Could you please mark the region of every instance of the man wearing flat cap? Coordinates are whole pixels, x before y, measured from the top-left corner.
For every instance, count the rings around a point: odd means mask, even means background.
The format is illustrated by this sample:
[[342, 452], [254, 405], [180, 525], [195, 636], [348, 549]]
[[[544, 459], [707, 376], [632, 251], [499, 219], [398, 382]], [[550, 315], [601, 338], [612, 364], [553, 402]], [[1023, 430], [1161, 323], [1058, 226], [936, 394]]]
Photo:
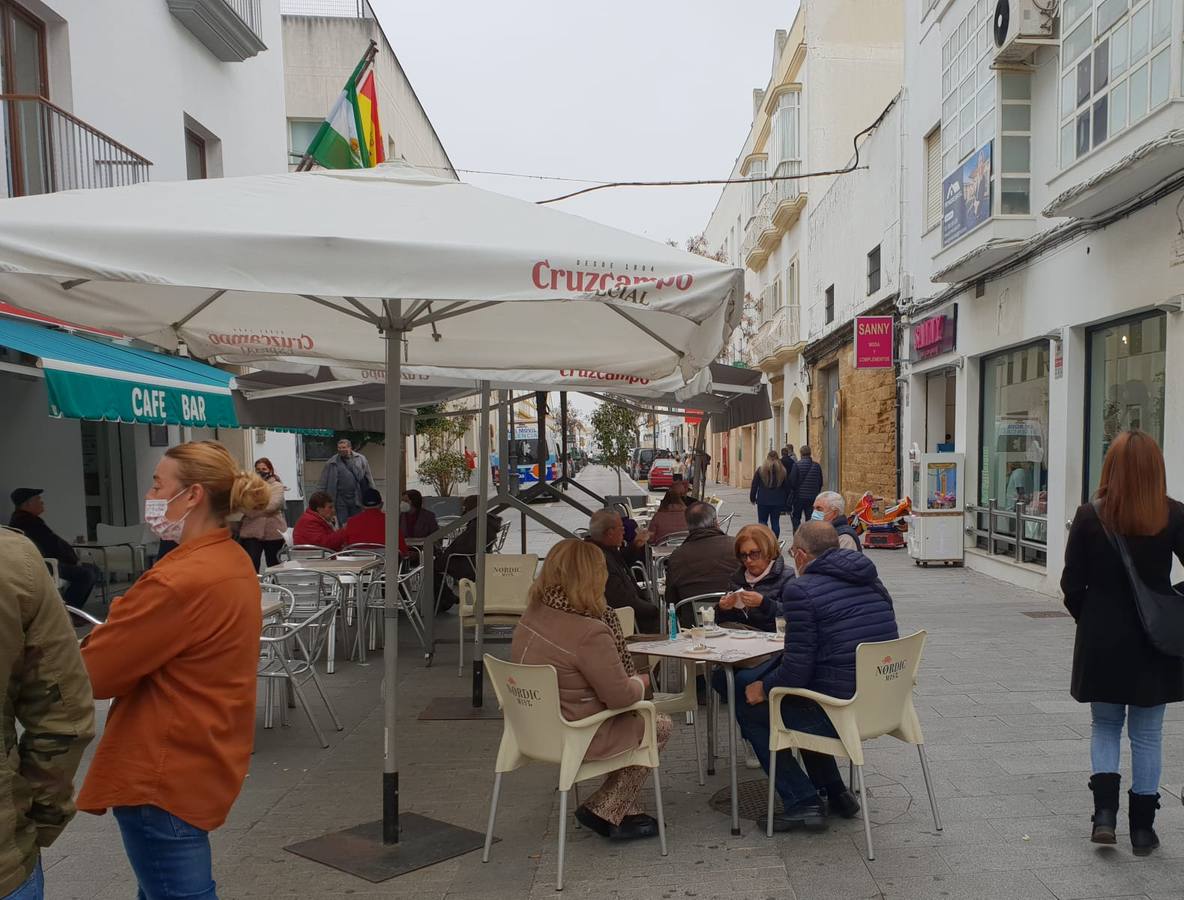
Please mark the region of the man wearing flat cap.
[[57, 559], [59, 566], [59, 575], [69, 584], [63, 596], [67, 605], [80, 609], [84, 607], [101, 573], [92, 563], [81, 563], [73, 547], [54, 532], [42, 518], [45, 508], [42, 488], [16, 488], [10, 495], [14, 508], [9, 525], [23, 532], [27, 538], [35, 544], [44, 559]]

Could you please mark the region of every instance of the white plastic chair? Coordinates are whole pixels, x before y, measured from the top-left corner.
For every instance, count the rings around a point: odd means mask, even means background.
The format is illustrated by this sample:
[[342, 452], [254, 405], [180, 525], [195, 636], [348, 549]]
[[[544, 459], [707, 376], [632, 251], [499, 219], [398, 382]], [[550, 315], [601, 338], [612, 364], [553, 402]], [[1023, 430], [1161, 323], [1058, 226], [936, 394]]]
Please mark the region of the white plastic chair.
[[[562, 890], [567, 827], [569, 793], [578, 782], [599, 777], [630, 766], [652, 768], [661, 856], [668, 855], [660, 781], [655, 705], [643, 700], [622, 709], [606, 710], [576, 721], [564, 720], [560, 707], [557, 675], [554, 667], [514, 664], [486, 654], [483, 659], [504, 717], [504, 729], [495, 767], [495, 778], [482, 862], [489, 862], [502, 775], [532, 761], [559, 765], [560, 807], [556, 890]], [[642, 745], [604, 760], [584, 760], [585, 755], [600, 725], [606, 720], [634, 711], [642, 717], [645, 729]]]
[[[486, 585], [485, 589], [484, 620], [486, 626], [514, 626], [526, 610], [530, 586], [533, 582], [538, 562], [537, 554], [486, 554], [485, 559]], [[465, 626], [475, 627], [476, 583], [469, 579], [461, 579], [459, 584], [458, 627], [459, 640], [458, 653], [458, 677], [464, 677]]]
[[623, 607], [615, 609], [616, 614], [624, 637], [628, 637], [636, 633], [636, 615], [635, 610], [631, 607]]
[[[772, 836], [776, 755], [782, 749], [808, 750], [850, 759], [857, 773], [867, 844], [867, 859], [874, 860], [868, 799], [864, 781], [863, 742], [887, 735], [917, 746], [922, 770], [937, 831], [942, 831], [942, 826], [931, 781], [920, 723], [914, 706], [912, 694], [927, 633], [922, 630], [910, 636], [891, 641], [862, 643], [856, 649], [856, 693], [851, 699], [843, 700], [805, 689], [778, 687], [769, 692], [770, 730], [770, 757], [767, 835]], [[833, 724], [838, 738], [823, 737], [785, 728], [780, 715], [780, 700], [787, 696], [803, 697], [817, 702]]]

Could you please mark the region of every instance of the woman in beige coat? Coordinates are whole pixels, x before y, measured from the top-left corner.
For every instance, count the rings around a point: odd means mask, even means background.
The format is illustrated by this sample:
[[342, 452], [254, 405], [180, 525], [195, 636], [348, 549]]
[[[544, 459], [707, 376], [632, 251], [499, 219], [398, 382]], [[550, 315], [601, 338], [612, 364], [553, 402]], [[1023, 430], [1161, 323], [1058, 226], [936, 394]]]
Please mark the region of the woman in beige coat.
[[284, 495], [286, 488], [275, 473], [271, 461], [265, 457], [260, 457], [255, 464], [256, 473], [265, 481], [270, 491], [270, 500], [264, 509], [244, 512], [239, 532], [239, 540], [251, 559], [254, 569], [258, 571], [261, 558], [265, 553], [268, 568], [279, 564], [279, 552], [285, 544], [285, 533], [288, 526], [284, 512]]
[[[574, 539], [562, 541], [551, 550], [530, 592], [530, 603], [514, 633], [511, 652], [514, 663], [553, 666], [557, 672], [561, 711], [565, 719], [578, 720], [607, 709], [620, 709], [643, 699], [648, 687], [648, 676], [637, 674], [614, 610], [606, 606], [604, 592], [608, 570], [598, 546]], [[642, 812], [637, 800], [648, 769], [637, 766], [610, 773], [601, 788], [576, 810], [577, 819], [586, 827], [610, 839], [625, 840], [657, 835], [657, 821]], [[584, 758], [605, 759], [641, 745], [644, 724], [636, 712], [609, 719], [600, 726]], [[656, 725], [659, 748], [665, 747], [672, 728], [670, 717], [658, 715]]]

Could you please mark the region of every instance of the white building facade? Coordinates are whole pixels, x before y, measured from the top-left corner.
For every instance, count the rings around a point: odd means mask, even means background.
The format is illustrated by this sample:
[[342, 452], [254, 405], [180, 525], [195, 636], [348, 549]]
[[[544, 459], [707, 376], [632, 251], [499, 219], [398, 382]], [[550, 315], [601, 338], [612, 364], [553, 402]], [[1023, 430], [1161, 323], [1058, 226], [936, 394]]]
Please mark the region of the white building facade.
[[[753, 95], [753, 120], [731, 177], [753, 179], [751, 184], [727, 185], [705, 231], [709, 248], [726, 248], [730, 263], [746, 266], [753, 311], [753, 334], [744, 343], [750, 363], [760, 368], [768, 380], [774, 415], [769, 422], [714, 437], [712, 455], [720, 465], [720, 480], [745, 485], [768, 450], [806, 443], [809, 393], [800, 355], [808, 334], [803, 310], [816, 300], [808, 294], [811, 279], [808, 235], [812, 204], [829, 189], [833, 175], [796, 179], [787, 176], [841, 169], [851, 158], [854, 136], [873, 122], [900, 89], [902, 65], [902, 4], [896, 0], [868, 4], [852, 0], [803, 0], [789, 29], [776, 32], [770, 82]], [[783, 180], [760, 181], [776, 175]]]
[[1176, 0], [1067, 0], [1042, 12], [1038, 3], [1011, 0], [1008, 27], [995, 35], [995, 0], [908, 0], [905, 12], [905, 269], [914, 275], [911, 295], [902, 298], [901, 313], [910, 324], [902, 333], [902, 466], [909, 448], [932, 452], [949, 434], [957, 452], [966, 454], [967, 564], [1001, 578], [1054, 595], [1057, 591], [1069, 521], [1096, 487], [1108, 443], [1122, 429], [1140, 427], [1160, 441], [1168, 461], [1169, 492], [1184, 493], [1184, 369], [1184, 5]]
[[[80, 0], [0, 2], [0, 25], [11, 38], [6, 43], [2, 102], [7, 126], [1, 140], [7, 197], [77, 188], [98, 188], [141, 181], [245, 175], [283, 171], [286, 158], [279, 0], [126, 0], [117, 5]], [[30, 360], [0, 347], [0, 387], [5, 397], [5, 433], [0, 445], [0, 504], [18, 485], [45, 488], [49, 526], [66, 538], [93, 537], [94, 524], [139, 522], [152, 471], [168, 445], [190, 437], [212, 437], [216, 434], [171, 426], [151, 432], [148, 426], [49, 417], [45, 383]], [[249, 463], [242, 434], [222, 431], [216, 435]], [[19, 295], [0, 298], [20, 307]]]

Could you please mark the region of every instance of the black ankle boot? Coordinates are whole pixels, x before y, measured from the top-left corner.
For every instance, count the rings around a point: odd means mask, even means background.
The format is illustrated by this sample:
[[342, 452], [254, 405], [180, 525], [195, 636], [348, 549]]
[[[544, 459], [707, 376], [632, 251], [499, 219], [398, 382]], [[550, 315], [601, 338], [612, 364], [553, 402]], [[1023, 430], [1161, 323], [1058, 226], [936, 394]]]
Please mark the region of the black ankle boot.
[[1093, 826], [1091, 840], [1095, 843], [1112, 845], [1116, 843], [1116, 831], [1121, 776], [1117, 773], [1099, 773], [1092, 776], [1088, 784], [1093, 794], [1095, 811], [1092, 818]]
[[1136, 856], [1146, 856], [1159, 847], [1159, 840], [1154, 828], [1155, 812], [1159, 807], [1160, 794], [1145, 795], [1128, 792], [1130, 835], [1133, 852]]

